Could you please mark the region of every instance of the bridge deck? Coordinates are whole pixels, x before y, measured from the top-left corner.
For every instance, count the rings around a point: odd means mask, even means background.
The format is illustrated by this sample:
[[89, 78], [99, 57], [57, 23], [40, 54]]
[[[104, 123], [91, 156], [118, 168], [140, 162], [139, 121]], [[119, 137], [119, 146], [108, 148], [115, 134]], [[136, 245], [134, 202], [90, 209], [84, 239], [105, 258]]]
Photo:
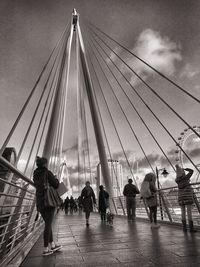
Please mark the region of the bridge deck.
[[126, 218], [122, 217], [115, 217], [113, 227], [101, 224], [99, 217], [95, 214], [92, 214], [91, 225], [86, 229], [84, 217], [76, 214], [66, 216], [61, 212], [56, 216], [54, 230], [54, 239], [58, 241], [63, 247], [62, 251], [56, 252], [52, 255], [45, 257], [42, 256], [43, 242], [41, 236], [20, 267], [36, 267], [40, 266], [45, 267], [86, 266], [140, 266], [144, 267], [151, 266], [200, 266], [200, 233], [190, 234], [191, 233], [184, 234], [181, 229], [173, 226], [166, 225], [162, 225], [160, 229], [151, 229], [149, 223], [141, 220], [131, 223], [127, 222]]

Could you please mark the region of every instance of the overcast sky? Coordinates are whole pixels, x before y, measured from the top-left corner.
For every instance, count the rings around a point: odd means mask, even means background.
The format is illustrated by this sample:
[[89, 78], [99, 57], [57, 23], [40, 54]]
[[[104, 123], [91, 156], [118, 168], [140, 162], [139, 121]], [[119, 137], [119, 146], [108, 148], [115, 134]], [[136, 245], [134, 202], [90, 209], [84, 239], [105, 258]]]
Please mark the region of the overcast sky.
[[[1, 57], [0, 64], [0, 116], [1, 122], [0, 141], [3, 141], [27, 97], [49, 55], [70, 19], [72, 10], [74, 6], [80, 14], [80, 26], [83, 26], [83, 19], [87, 19], [142, 58], [175, 81], [196, 97], [200, 98], [200, 77], [199, 73], [200, 55], [200, 39], [199, 26], [200, 2], [195, 0], [136, 0], [105, 0], [101, 1], [93, 0], [68, 1], [64, 0], [0, 0], [0, 53]], [[158, 78], [148, 69], [132, 57], [127, 55], [120, 49], [113, 47], [118, 54], [125, 57], [128, 64], [134, 68], [145, 80], [149, 82], [166, 101], [191, 125], [199, 125], [199, 105], [176, 89]], [[137, 160], [140, 170], [138, 175], [142, 177], [148, 166], [144, 161], [144, 157], [113, 98], [105, 86], [104, 90], [125, 148], [131, 161]], [[111, 57], [119, 66], [159, 117], [169, 129], [176, 139], [186, 127], [165, 107], [135, 79], [117, 59], [115, 55], [110, 53]], [[125, 99], [116, 86], [116, 91], [125, 109], [129, 119], [153, 163], [162, 167], [167, 163], [163, 161], [159, 150]], [[71, 172], [75, 171], [76, 143], [76, 126], [73, 122], [76, 116], [75, 105], [75, 96], [72, 79], [69, 92], [68, 105], [71, 114], [66, 119], [66, 128], [64, 149], [66, 149]], [[133, 94], [132, 100], [147, 123], [173, 161], [175, 145], [160, 127], [148, 111]], [[99, 101], [104, 119], [109, 141], [113, 152], [117, 158], [124, 162], [118, 142], [102, 99], [99, 94]], [[192, 155], [198, 164], [199, 142], [195, 138], [196, 142], [189, 140], [185, 146], [197, 152]], [[93, 132], [89, 130], [91, 157], [97, 161], [97, 153]], [[91, 124], [89, 117], [87, 123]]]

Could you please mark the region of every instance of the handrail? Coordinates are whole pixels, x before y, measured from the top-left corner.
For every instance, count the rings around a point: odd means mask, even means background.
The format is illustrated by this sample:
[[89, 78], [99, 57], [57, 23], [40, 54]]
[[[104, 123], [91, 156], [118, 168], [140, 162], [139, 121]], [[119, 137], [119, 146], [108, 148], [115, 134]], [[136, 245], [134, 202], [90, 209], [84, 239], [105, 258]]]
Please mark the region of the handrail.
[[[5, 267], [5, 262], [15, 253], [16, 249], [15, 250], [16, 243], [19, 248], [24, 245], [24, 240], [26, 240], [27, 235], [30, 231], [29, 226], [33, 227], [32, 222], [36, 214], [35, 203], [35, 187], [33, 181], [30, 179], [2, 156], [0, 156], [0, 163], [4, 168], [6, 173], [14, 175], [15, 179], [19, 179], [23, 182], [20, 186], [11, 181], [7, 181], [7, 178], [0, 178], [1, 184], [10, 186], [9, 192], [5, 193], [5, 188], [0, 194], [0, 198], [4, 198], [4, 200], [0, 205], [0, 217], [1, 221], [0, 228], [0, 265]], [[38, 230], [41, 226], [40, 222], [36, 227]], [[34, 189], [28, 189], [29, 184]]]
[[9, 162], [4, 158], [5, 157], [0, 156], [0, 163], [1, 163], [14, 173], [18, 175], [18, 177], [19, 177], [26, 182], [33, 186], [34, 186], [34, 185], [33, 181], [28, 178], [21, 172]]
[[29, 190], [27, 190], [27, 189], [17, 185], [13, 183], [7, 181], [1, 178], [0, 177], [0, 182], [2, 182], [12, 186], [19, 189], [24, 190], [28, 193], [33, 194], [34, 194], [36, 193]]
[[[177, 224], [177, 223], [181, 224], [181, 209], [178, 202], [178, 186], [169, 187], [158, 190], [157, 196], [162, 201], [158, 201], [159, 206], [158, 207], [158, 211], [157, 215], [159, 220], [165, 222], [173, 224]], [[193, 189], [193, 199], [194, 203], [192, 206], [192, 210], [194, 225], [199, 227], [200, 223], [200, 193], [199, 186], [197, 187], [195, 186], [200, 185], [200, 181], [196, 183], [192, 183], [190, 184]], [[136, 216], [139, 218], [143, 218], [148, 219], [148, 209], [145, 201], [141, 199], [140, 193], [136, 197]], [[126, 215], [125, 196], [117, 196], [119, 197], [114, 197], [110, 200], [114, 202], [116, 208], [115, 213], [119, 215]], [[170, 190], [172, 190], [173, 194], [170, 194]], [[187, 191], [184, 195], [187, 196]]]
[[[171, 189], [178, 189], [178, 186], [172, 186], [174, 187], [160, 188], [158, 191], [170, 190]], [[196, 182], [198, 183], [190, 183], [191, 186], [196, 185], [200, 185], [200, 182]]]

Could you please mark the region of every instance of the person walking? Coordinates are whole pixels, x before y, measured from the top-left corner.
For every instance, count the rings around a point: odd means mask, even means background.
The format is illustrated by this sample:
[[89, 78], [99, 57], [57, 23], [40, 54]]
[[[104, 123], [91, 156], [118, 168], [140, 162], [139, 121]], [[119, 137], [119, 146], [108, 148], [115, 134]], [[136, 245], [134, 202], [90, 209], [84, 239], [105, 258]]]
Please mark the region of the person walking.
[[104, 222], [106, 221], [106, 210], [109, 206], [109, 196], [108, 192], [105, 191], [103, 185], [100, 185], [99, 188], [100, 192], [99, 190], [99, 199], [98, 203], [99, 211], [101, 217], [101, 221]]
[[73, 196], [71, 196], [69, 200], [70, 210], [70, 214], [73, 215], [74, 210], [74, 206], [75, 202]]
[[65, 214], [68, 215], [69, 209], [69, 197], [67, 196], [64, 202]]
[[45, 180], [46, 178], [48, 182], [53, 188], [57, 189], [59, 185], [59, 182], [53, 174], [52, 172], [47, 169], [47, 159], [43, 157], [37, 157], [36, 160], [36, 165], [37, 167], [34, 172], [33, 176], [33, 180], [36, 190], [36, 203], [37, 209], [40, 213], [45, 223], [44, 233], [43, 236], [44, 241], [44, 245], [43, 256], [47, 256], [51, 254], [56, 251], [60, 250], [62, 247], [61, 245], [57, 244], [53, 241], [52, 226], [53, 218], [55, 213], [55, 209], [54, 207], [50, 207], [46, 208], [44, 204], [45, 200]]
[[[196, 232], [195, 228], [194, 230], [192, 215], [192, 204], [194, 203], [193, 194], [193, 190], [190, 184], [190, 179], [193, 173], [193, 170], [189, 168], [184, 168], [186, 169], [181, 168], [178, 164], [176, 166], [175, 164], [176, 170], [176, 177], [175, 182], [177, 183], [178, 187], [178, 202], [181, 208], [181, 213], [183, 229], [184, 232], [187, 232], [186, 213], [186, 209], [187, 209], [187, 213], [188, 221], [190, 232]], [[185, 171], [189, 172], [186, 175]]]
[[159, 228], [160, 226], [157, 222], [157, 205], [158, 207], [157, 197], [156, 178], [155, 174], [153, 173], [147, 173], [142, 183], [140, 193], [141, 191], [141, 196], [145, 201], [150, 211], [149, 216], [152, 228]]
[[140, 193], [137, 187], [133, 184], [133, 180], [132, 179], [128, 179], [128, 184], [125, 185], [123, 192], [123, 194], [126, 198], [126, 203], [128, 219], [129, 221], [134, 220], [135, 220], [136, 214], [135, 215], [136, 207], [136, 200], [135, 197], [137, 196], [135, 195]]
[[89, 181], [87, 181], [84, 188], [83, 189], [81, 193], [81, 201], [83, 205], [83, 210], [85, 213], [86, 222], [86, 226], [89, 226], [89, 220], [90, 214], [93, 210], [93, 204], [96, 205], [96, 201], [94, 192], [91, 186]]
[[78, 199], [78, 206], [79, 214], [81, 215], [82, 214], [82, 210], [83, 208], [81, 200], [81, 196], [79, 196]]

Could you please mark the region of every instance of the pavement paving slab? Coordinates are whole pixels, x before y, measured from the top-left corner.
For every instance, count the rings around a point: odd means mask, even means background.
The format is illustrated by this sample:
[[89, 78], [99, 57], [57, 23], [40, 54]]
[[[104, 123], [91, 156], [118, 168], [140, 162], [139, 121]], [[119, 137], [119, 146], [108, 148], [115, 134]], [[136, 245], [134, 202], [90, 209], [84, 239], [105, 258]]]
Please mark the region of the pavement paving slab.
[[54, 240], [63, 246], [62, 250], [46, 257], [42, 256], [43, 246], [43, 240], [42, 235], [38, 240], [20, 266], [21, 267], [65, 267], [69, 266], [80, 267], [96, 267], [101, 266], [116, 267], [120, 266], [133, 267], [196, 267], [200, 267], [200, 232], [192, 234], [182, 232], [181, 228], [175, 226], [164, 224], [158, 229], [151, 229], [149, 222], [144, 220], [137, 220], [134, 222], [128, 222], [125, 216], [115, 216], [114, 222], [113, 226], [102, 224], [98, 214], [92, 212], [90, 220], [90, 226], [86, 228], [84, 214], [65, 215], [61, 210], [55, 217], [53, 228]]

